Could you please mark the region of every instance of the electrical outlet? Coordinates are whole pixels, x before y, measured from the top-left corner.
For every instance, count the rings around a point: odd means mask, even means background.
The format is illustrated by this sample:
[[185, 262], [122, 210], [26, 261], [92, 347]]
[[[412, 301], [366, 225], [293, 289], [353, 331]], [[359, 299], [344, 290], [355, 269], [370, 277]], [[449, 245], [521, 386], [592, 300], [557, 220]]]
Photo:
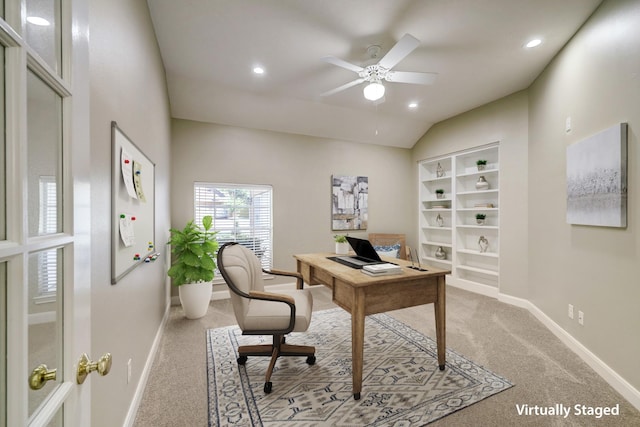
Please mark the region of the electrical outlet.
[[571, 319], [575, 318], [574, 317], [574, 308], [572, 304], [569, 304], [568, 307], [568, 317]]
[[583, 326], [584, 326], [584, 313], [582, 311], [578, 311], [578, 323]]
[[131, 380], [132, 370], [132, 359], [129, 359], [127, 363], [127, 384], [129, 384]]

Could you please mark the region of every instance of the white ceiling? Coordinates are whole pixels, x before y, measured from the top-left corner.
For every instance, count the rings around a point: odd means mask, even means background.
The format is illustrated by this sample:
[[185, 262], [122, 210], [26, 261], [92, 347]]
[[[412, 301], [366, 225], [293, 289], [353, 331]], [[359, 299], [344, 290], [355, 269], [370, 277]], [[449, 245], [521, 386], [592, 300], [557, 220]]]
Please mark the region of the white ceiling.
[[[597, 7], [602, 0], [180, 0], [147, 0], [167, 75], [172, 117], [177, 118], [390, 146], [410, 148], [433, 124], [528, 87]], [[395, 71], [438, 72], [437, 82], [430, 86], [383, 82], [387, 88], [384, 102], [377, 105], [363, 99], [362, 84], [322, 99], [320, 94], [356, 79], [354, 72], [323, 62], [320, 58], [330, 55], [361, 66], [378, 62], [367, 57], [367, 46], [380, 45], [382, 57], [407, 32], [421, 41], [419, 47], [397, 65]], [[527, 50], [522, 46], [533, 37], [542, 38], [543, 45]], [[255, 65], [262, 65], [267, 72], [259, 77], [251, 71]], [[410, 101], [419, 102], [418, 109], [411, 110], [407, 106]]]

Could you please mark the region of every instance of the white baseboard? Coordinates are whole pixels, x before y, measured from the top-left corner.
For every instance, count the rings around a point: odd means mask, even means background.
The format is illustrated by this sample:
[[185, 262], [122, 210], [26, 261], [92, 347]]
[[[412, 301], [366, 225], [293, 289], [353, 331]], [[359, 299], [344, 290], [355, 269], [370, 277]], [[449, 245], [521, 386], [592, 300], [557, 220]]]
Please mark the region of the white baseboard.
[[455, 278], [449, 274], [446, 278], [446, 282], [448, 285], [475, 293], [487, 296], [494, 298], [498, 298], [498, 290], [496, 287], [482, 284], [462, 279]]
[[130, 406], [123, 424], [123, 427], [132, 427], [134, 424], [138, 409], [144, 393], [153, 364], [162, 337], [169, 317], [170, 307], [171, 306], [167, 305], [163, 318], [157, 332], [143, 369]]
[[636, 409], [640, 410], [640, 392], [610, 367], [548, 316], [534, 304], [527, 300], [503, 294], [499, 294], [497, 299], [502, 302], [526, 309], [533, 315], [598, 374], [619, 393], [633, 405]]

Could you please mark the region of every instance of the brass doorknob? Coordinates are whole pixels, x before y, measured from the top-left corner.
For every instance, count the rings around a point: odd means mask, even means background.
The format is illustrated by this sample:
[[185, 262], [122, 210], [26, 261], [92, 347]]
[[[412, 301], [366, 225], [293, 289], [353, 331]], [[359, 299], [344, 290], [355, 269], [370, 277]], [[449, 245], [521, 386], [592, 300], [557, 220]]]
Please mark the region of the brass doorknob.
[[45, 364], [41, 364], [33, 370], [29, 378], [29, 385], [32, 390], [37, 390], [41, 389], [45, 385], [47, 381], [56, 380], [56, 369], [49, 370]]
[[92, 362], [88, 357], [86, 353], [83, 353], [80, 358], [78, 362], [77, 373], [77, 383], [82, 384], [90, 372], [97, 371], [102, 377], [108, 374], [111, 368], [112, 362], [112, 357], [110, 353], [106, 353], [96, 362]]

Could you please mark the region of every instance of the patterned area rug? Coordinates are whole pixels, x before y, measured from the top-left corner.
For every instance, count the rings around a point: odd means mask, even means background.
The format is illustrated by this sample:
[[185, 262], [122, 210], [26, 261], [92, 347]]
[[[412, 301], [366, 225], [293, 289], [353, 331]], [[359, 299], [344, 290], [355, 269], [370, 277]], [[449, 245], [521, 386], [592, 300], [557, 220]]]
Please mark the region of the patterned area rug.
[[272, 337], [243, 336], [237, 326], [209, 330], [207, 334], [209, 426], [417, 426], [427, 424], [513, 386], [510, 382], [450, 350], [446, 354], [446, 370], [440, 371], [437, 365], [437, 349], [435, 341], [386, 314], [379, 314], [366, 317], [363, 380], [361, 400], [353, 400], [351, 374], [351, 316], [340, 308], [313, 313], [312, 325], [306, 333], [295, 333], [287, 336], [287, 343], [316, 346], [316, 365], [308, 366], [305, 357], [284, 357], [279, 359], [272, 375], [273, 391], [269, 395], [263, 392], [265, 371], [268, 365], [268, 357], [249, 357], [244, 367], [236, 363], [238, 345], [269, 343]]

